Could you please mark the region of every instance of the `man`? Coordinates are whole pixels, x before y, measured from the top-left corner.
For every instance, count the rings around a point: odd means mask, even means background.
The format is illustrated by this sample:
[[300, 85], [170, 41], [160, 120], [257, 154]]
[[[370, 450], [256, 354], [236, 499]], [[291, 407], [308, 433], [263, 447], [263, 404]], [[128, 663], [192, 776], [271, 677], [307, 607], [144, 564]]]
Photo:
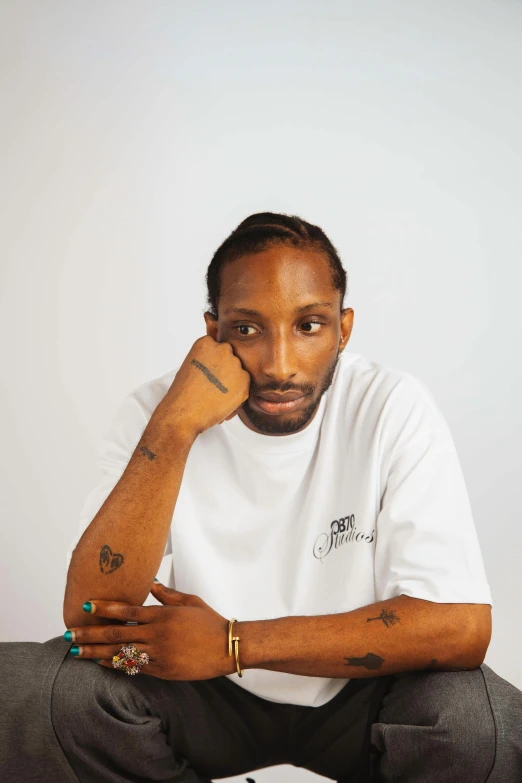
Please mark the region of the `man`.
[[522, 753], [517, 718], [522, 712], [522, 694], [483, 663], [491, 636], [491, 597], [461, 469], [450, 431], [430, 392], [413, 376], [346, 352], [355, 313], [343, 305], [347, 278], [336, 250], [320, 228], [296, 217], [262, 212], [245, 219], [215, 253], [207, 274], [206, 335], [196, 340], [180, 367], [135, 389], [122, 403], [100, 450], [103, 479], [84, 503], [77, 539], [71, 544], [64, 607], [65, 634], [42, 645], [46, 653], [24, 647], [32, 671], [45, 669], [47, 730], [24, 742], [34, 753], [48, 737], [41, 780], [51, 780], [51, 768], [59, 766], [63, 780], [128, 782], [132, 780], [209, 781], [287, 762], [339, 781], [383, 780], [491, 783], [522, 780]]

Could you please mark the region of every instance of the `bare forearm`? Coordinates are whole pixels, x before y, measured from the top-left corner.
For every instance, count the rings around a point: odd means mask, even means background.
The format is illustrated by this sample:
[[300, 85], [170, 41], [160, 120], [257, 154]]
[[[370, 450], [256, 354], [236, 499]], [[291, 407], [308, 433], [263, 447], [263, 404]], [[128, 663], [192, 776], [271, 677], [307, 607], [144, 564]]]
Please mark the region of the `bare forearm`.
[[337, 678], [366, 678], [409, 671], [430, 669], [441, 670], [476, 668], [483, 662], [491, 632], [490, 605], [462, 604], [439, 604], [402, 595], [395, 598], [380, 602], [345, 613], [331, 615], [286, 617], [270, 620], [235, 622], [233, 630], [240, 637], [239, 650], [241, 668], [259, 668], [310, 676]]
[[163, 411], [160, 404], [149, 421], [122, 476], [84, 533], [73, 553], [68, 573], [64, 601], [64, 619], [66, 626], [93, 624], [101, 621], [83, 611], [82, 604], [92, 598], [120, 600], [140, 606], [147, 596], [162, 559], [186, 462], [194, 437], [178, 427], [174, 416]]

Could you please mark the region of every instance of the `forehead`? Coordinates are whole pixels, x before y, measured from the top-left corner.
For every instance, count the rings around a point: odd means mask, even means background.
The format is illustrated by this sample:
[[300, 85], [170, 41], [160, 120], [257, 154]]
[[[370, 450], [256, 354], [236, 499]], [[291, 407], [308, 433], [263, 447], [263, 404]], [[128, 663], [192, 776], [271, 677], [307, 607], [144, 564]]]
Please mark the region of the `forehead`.
[[333, 284], [331, 267], [325, 255], [319, 252], [278, 245], [257, 253], [247, 254], [236, 260], [226, 264], [221, 271], [220, 298], [219, 307], [220, 311], [235, 305], [265, 305], [264, 309], [269, 305], [280, 307], [285, 304], [295, 306], [312, 297], [327, 297], [331, 299], [336, 291]]

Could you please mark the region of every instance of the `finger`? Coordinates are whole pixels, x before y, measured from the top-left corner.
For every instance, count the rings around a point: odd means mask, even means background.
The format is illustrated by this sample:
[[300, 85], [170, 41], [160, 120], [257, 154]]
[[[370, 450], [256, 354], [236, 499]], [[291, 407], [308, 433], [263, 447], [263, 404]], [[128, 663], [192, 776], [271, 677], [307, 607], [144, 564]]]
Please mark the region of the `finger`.
[[157, 616], [157, 607], [151, 606], [141, 606], [133, 605], [123, 602], [92, 599], [83, 605], [84, 611], [103, 617], [142, 623], [151, 623]]
[[[140, 669], [140, 674], [147, 674], [158, 678], [167, 679], [165, 666], [155, 661], [149, 659], [149, 663], [143, 665]], [[123, 671], [114, 667], [112, 661], [112, 657], [107, 659], [103, 658], [91, 659], [85, 658], [85, 660], [90, 660], [97, 663], [97, 665], [110, 669], [125, 676], [129, 676]]]
[[[144, 664], [140, 669], [137, 675], [147, 675], [164, 679], [168, 679], [165, 675], [165, 669], [156, 665], [151, 661], [149, 664]], [[118, 676], [126, 677], [131, 676], [138, 676], [136, 675], [129, 675], [123, 670], [113, 667], [111, 663], [105, 663], [102, 664], [107, 668], [111, 668], [114, 673]]]
[[[115, 645], [83, 644], [79, 645], [74, 645], [70, 648], [69, 652], [73, 657], [85, 659], [91, 659], [99, 661], [107, 661], [112, 664], [112, 659], [121, 652], [123, 646], [128, 646], [123, 644]], [[152, 649], [147, 644], [136, 645], [138, 652], [145, 652], [151, 657]]]
[[151, 631], [147, 624], [141, 625], [121, 625], [106, 625], [86, 626], [70, 629], [64, 634], [64, 638], [68, 641], [73, 641], [76, 645], [83, 644], [119, 643], [121, 645], [133, 642], [140, 642], [145, 643], [150, 640]]
[[158, 581], [152, 585], [150, 591], [153, 596], [163, 604], [176, 605], [182, 605], [187, 604], [188, 594], [167, 587]]
[[165, 605], [186, 606], [197, 606], [201, 605], [201, 599], [196, 595], [186, 593], [167, 587], [161, 583], [152, 583], [151, 592], [155, 598]]

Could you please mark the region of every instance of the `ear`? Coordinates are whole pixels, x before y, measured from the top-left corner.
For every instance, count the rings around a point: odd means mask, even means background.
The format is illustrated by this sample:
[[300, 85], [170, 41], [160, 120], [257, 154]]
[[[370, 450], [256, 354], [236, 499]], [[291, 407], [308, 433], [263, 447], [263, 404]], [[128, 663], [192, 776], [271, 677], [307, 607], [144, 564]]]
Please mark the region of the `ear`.
[[354, 312], [352, 308], [345, 308], [341, 314], [341, 331], [339, 349], [340, 353], [344, 349], [350, 338], [353, 326]]
[[210, 312], [206, 311], [204, 314], [204, 316], [206, 327], [206, 334], [210, 336], [218, 343], [218, 330], [219, 332], [218, 320], [214, 318]]

